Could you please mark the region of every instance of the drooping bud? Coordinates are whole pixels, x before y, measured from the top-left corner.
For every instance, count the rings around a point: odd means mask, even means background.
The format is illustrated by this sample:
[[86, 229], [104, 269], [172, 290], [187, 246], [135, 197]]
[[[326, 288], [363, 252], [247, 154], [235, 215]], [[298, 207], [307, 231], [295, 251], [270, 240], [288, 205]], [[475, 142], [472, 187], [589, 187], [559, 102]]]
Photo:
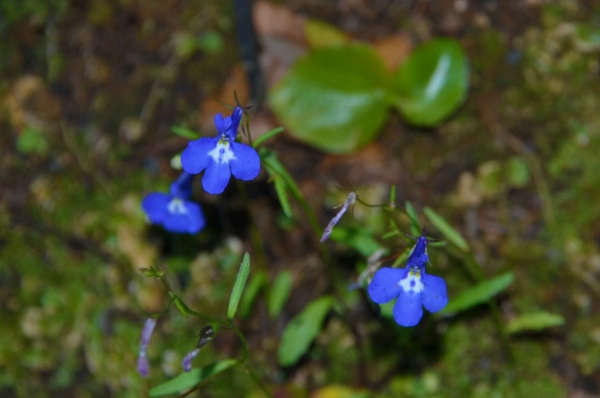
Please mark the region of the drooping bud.
[[140, 345], [138, 357], [137, 362], [137, 369], [139, 374], [143, 377], [147, 377], [149, 373], [149, 363], [147, 357], [147, 350], [149, 342], [153, 332], [156, 325], [156, 318], [148, 318], [145, 323], [141, 333], [140, 341]]
[[211, 325], [207, 325], [201, 330], [200, 334], [200, 338], [195, 349], [187, 354], [182, 361], [182, 366], [185, 372], [189, 372], [192, 367], [192, 360], [200, 353], [200, 348], [212, 340], [215, 332], [215, 328]]
[[197, 348], [187, 354], [182, 361], [182, 366], [185, 372], [189, 372], [191, 370], [192, 366], [192, 360], [199, 354], [200, 350], [201, 349]]
[[357, 194], [353, 191], [348, 194], [346, 199], [341, 209], [334, 217], [329, 223], [325, 229], [320, 241], [323, 242], [328, 239], [332, 232], [334, 227], [339, 221], [343, 215], [347, 210], [349, 206], [354, 205], [357, 199]]

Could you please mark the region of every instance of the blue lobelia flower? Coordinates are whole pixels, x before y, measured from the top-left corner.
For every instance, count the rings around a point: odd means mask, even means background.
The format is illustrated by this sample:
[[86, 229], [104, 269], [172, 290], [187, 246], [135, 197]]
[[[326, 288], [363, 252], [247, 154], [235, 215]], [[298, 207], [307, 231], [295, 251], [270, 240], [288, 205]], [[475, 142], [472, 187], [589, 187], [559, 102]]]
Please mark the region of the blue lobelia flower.
[[217, 114], [214, 119], [215, 126], [218, 134], [213, 138], [204, 137], [190, 142], [182, 154], [181, 163], [184, 170], [189, 173], [196, 174], [206, 169], [202, 180], [202, 184], [205, 191], [211, 194], [219, 194], [223, 192], [229, 181], [232, 173], [236, 178], [246, 181], [256, 178], [260, 170], [260, 159], [256, 150], [250, 146], [235, 142], [238, 126], [244, 111], [241, 107], [236, 107], [231, 116], [224, 118], [221, 114]]
[[196, 233], [205, 227], [205, 219], [202, 211], [200, 205], [188, 200], [192, 192], [191, 188], [192, 176], [184, 171], [176, 181], [171, 184], [170, 190], [170, 194], [155, 192], [147, 194], [142, 201], [141, 207], [147, 215], [151, 222], [155, 224], [161, 224], [169, 231], [177, 233]]
[[428, 260], [428, 256], [426, 252], [427, 240], [424, 230], [408, 258], [406, 268], [382, 268], [377, 271], [367, 289], [370, 297], [375, 303], [382, 304], [397, 298], [393, 311], [395, 321], [402, 326], [409, 327], [417, 325], [423, 314], [422, 305], [430, 312], [436, 312], [444, 308], [448, 302], [446, 284], [441, 277], [429, 275], [425, 272], [425, 266]]

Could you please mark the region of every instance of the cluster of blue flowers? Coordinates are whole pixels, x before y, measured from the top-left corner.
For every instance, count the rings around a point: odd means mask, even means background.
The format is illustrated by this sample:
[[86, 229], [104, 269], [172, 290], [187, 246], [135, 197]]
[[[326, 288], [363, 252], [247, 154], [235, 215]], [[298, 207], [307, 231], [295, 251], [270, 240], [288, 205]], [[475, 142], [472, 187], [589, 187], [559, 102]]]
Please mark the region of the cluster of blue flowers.
[[188, 233], [193, 234], [202, 230], [206, 224], [204, 216], [200, 205], [189, 200], [192, 193], [192, 183], [193, 175], [205, 171], [202, 181], [202, 185], [205, 191], [211, 194], [219, 194], [224, 191], [232, 175], [237, 178], [246, 181], [256, 178], [260, 171], [260, 159], [256, 150], [250, 146], [236, 142], [238, 127], [244, 111], [241, 107], [236, 107], [233, 111], [232, 115], [224, 118], [220, 113], [215, 116], [214, 121], [218, 136], [212, 138], [204, 137], [190, 142], [181, 155], [181, 163], [184, 171], [178, 179], [171, 185], [170, 194], [155, 192], [147, 194], [142, 201], [142, 208], [152, 223], [161, 225], [169, 231], [177, 233]]
[[429, 311], [434, 313], [444, 308], [448, 302], [446, 284], [441, 277], [426, 274], [425, 269], [428, 258], [426, 251], [428, 241], [423, 230], [422, 235], [418, 238], [416, 244], [408, 258], [406, 268], [382, 268], [377, 271], [367, 289], [369, 295], [374, 302], [378, 304], [387, 303], [396, 297], [397, 300], [393, 310], [394, 319], [400, 326], [409, 327], [417, 325], [423, 314], [423, 306]]

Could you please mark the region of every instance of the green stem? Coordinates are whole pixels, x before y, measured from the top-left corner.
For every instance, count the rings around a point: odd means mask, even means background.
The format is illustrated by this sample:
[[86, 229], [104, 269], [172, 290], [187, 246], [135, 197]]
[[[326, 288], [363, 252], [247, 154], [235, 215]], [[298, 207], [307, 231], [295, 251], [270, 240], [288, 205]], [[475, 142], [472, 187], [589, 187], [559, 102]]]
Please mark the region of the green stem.
[[253, 381], [263, 392], [267, 396], [271, 398], [274, 397], [264, 384], [259, 378], [247, 365], [249, 357], [249, 349], [247, 341], [245, 337], [241, 331], [232, 322], [232, 328], [240, 340], [242, 344], [243, 353], [243, 357], [241, 362], [239, 362], [240, 366], [244, 369], [245, 373], [248, 374]]

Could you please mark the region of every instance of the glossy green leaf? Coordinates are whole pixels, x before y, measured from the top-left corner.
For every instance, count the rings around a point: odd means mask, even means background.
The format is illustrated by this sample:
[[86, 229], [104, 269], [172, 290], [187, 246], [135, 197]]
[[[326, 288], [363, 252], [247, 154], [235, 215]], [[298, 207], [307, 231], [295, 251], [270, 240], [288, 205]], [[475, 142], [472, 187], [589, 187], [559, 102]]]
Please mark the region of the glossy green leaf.
[[560, 326], [565, 323], [565, 318], [559, 315], [543, 311], [520, 315], [509, 322], [507, 326], [507, 332], [512, 334], [517, 333], [531, 331], [539, 331], [549, 327]]
[[239, 306], [239, 313], [242, 318], [246, 318], [249, 314], [253, 304], [255, 301], [260, 291], [267, 281], [267, 277], [264, 271], [260, 271], [255, 273], [248, 283], [241, 298]]
[[180, 127], [173, 126], [170, 131], [177, 135], [191, 140], [195, 140], [201, 137], [200, 136], [199, 134], [191, 130], [181, 127]]
[[237, 310], [239, 302], [243, 292], [250, 270], [250, 261], [249, 254], [246, 252], [244, 256], [237, 275], [232, 292], [230, 298], [227, 315], [228, 319], [233, 319]]
[[313, 51], [294, 65], [288, 73], [276, 86], [270, 94], [270, 102], [273, 109], [282, 122], [289, 127], [290, 133], [298, 139], [330, 153], [347, 153], [358, 149], [373, 140], [387, 118], [389, 101], [386, 92], [390, 78], [379, 55], [370, 46], [356, 43], [347, 46], [329, 47]]
[[469, 244], [467, 242], [458, 231], [454, 228], [442, 217], [429, 207], [425, 207], [424, 212], [431, 222], [448, 240], [462, 251], [465, 252], [469, 252], [470, 250]]
[[321, 331], [323, 321], [331, 307], [333, 302], [332, 298], [325, 296], [317, 299], [310, 303], [305, 309], [289, 322], [284, 331], [278, 353], [279, 363], [283, 366], [290, 366], [297, 362], [300, 358], [309, 348], [312, 342]]
[[183, 373], [168, 381], [153, 388], [149, 392], [149, 397], [155, 397], [180, 393], [188, 389], [192, 388], [218, 373], [219, 373], [237, 364], [238, 360], [228, 359], [199, 368], [192, 369], [190, 372]]
[[273, 283], [269, 292], [268, 307], [269, 315], [273, 318], [277, 317], [280, 314], [283, 307], [287, 301], [291, 293], [292, 289], [293, 281], [291, 272], [287, 270], [283, 270], [278, 274]]
[[398, 95], [397, 106], [408, 122], [422, 126], [434, 126], [455, 111], [465, 100], [469, 84], [469, 68], [466, 56], [462, 48], [458, 42], [452, 39], [441, 38], [433, 40], [418, 47], [399, 68], [394, 77], [393, 87]]
[[481, 282], [474, 286], [462, 292], [458, 295], [450, 300], [449, 304], [440, 312], [446, 315], [463, 311], [471, 308], [475, 306], [486, 302], [499, 293], [503, 291], [511, 284], [514, 279], [514, 274], [509, 272], [485, 281]]

